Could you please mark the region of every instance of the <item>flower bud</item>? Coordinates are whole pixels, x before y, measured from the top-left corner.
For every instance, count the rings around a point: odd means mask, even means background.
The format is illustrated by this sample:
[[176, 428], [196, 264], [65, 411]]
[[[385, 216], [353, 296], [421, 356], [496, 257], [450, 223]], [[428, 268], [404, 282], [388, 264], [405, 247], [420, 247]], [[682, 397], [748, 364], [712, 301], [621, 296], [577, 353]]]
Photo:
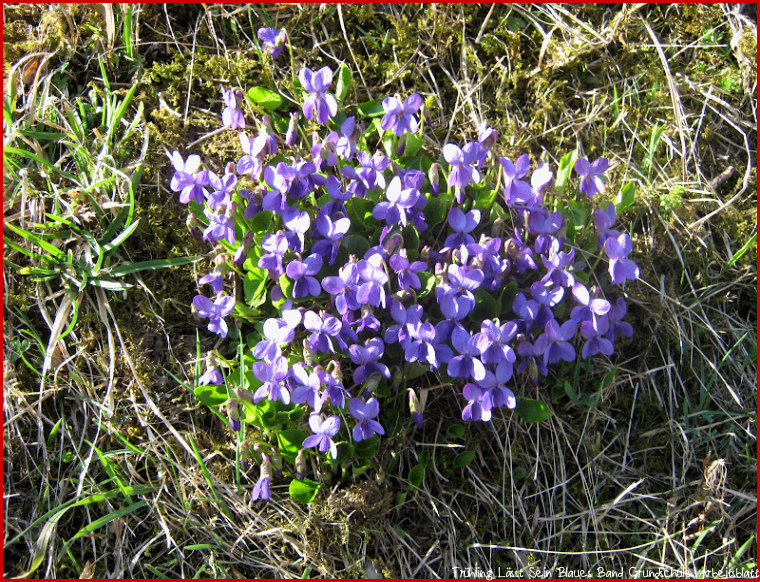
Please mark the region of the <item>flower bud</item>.
[[233, 261], [237, 266], [242, 268], [242, 266], [246, 259], [252, 243], [253, 241], [253, 231], [247, 231], [239, 248], [237, 249], [233, 259]]
[[308, 338], [303, 341], [303, 348], [302, 352], [303, 356], [303, 361], [306, 366], [314, 366], [315, 361], [315, 355], [311, 343]]
[[408, 391], [410, 412], [412, 413], [412, 416], [417, 428], [421, 429], [423, 425], [423, 411], [416, 393], [413, 389], [409, 388]]
[[498, 138], [498, 131], [492, 128], [485, 126], [485, 123], [482, 124], [483, 129], [479, 132], [478, 140], [484, 148], [490, 151], [495, 144]]
[[235, 397], [239, 400], [242, 401], [253, 403], [253, 394], [250, 390], [240, 387], [236, 387], [234, 390]]
[[306, 467], [305, 454], [305, 449], [301, 448], [296, 457], [295, 462], [296, 478], [299, 480], [303, 480], [305, 476]]
[[241, 469], [246, 470], [250, 467], [250, 463], [253, 458], [253, 454], [250, 445], [249, 441], [244, 441], [241, 445], [240, 451], [240, 455]]
[[395, 367], [392, 376], [392, 383], [395, 391], [402, 383], [404, 378], [402, 369], [399, 367]]
[[266, 454], [262, 453], [261, 474], [261, 478], [266, 479], [266, 478], [271, 479], [272, 475], [272, 465], [269, 456]]
[[186, 220], [186, 225], [190, 232], [191, 236], [199, 239], [202, 235], [202, 231], [199, 226], [200, 226], [198, 219], [196, 214], [191, 212], [188, 216]]
[[282, 476], [283, 459], [278, 449], [274, 449], [274, 450], [271, 456], [272, 465], [274, 469], [277, 476]]
[[404, 153], [406, 146], [406, 139], [407, 135], [405, 132], [399, 139], [397, 143], [397, 148], [396, 146], [395, 154], [397, 158], [401, 157]]
[[241, 423], [239, 413], [239, 406], [237, 401], [230, 399], [227, 403], [227, 413], [230, 426], [233, 431], [237, 432], [241, 430]]
[[291, 117], [286, 134], [285, 141], [285, 145], [292, 148], [295, 144], [297, 133], [297, 129], [299, 114], [295, 112], [291, 114]]
[[328, 366], [328, 372], [335, 380], [338, 384], [342, 385], [343, 381], [343, 376], [340, 364], [337, 360], [332, 360]]
[[542, 198], [546, 192], [550, 189], [554, 182], [555, 178], [547, 163], [542, 163], [533, 171], [531, 178], [531, 184], [533, 188], [538, 194], [539, 198]]
[[439, 163], [433, 163], [430, 167], [428, 171], [428, 178], [431, 184], [432, 193], [434, 197], [438, 197], [440, 192], [439, 179]]

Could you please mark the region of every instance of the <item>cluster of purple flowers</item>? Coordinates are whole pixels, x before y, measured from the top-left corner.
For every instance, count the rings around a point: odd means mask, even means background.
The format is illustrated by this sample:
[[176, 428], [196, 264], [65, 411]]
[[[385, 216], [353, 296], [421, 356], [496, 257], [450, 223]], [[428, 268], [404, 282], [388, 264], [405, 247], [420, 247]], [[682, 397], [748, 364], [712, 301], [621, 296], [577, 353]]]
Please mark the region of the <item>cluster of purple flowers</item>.
[[[253, 349], [253, 374], [260, 384], [255, 391], [238, 390], [238, 400], [305, 406], [310, 432], [301, 445], [338, 458], [336, 439], [345, 423], [355, 443], [384, 433], [376, 391], [381, 381], [394, 384], [405, 364], [422, 363], [461, 382], [464, 401], [462, 419], [488, 421], [497, 407], [515, 408], [514, 377], [520, 374], [536, 385], [551, 364], [583, 358], [599, 354], [612, 355], [617, 336], [631, 337], [633, 330], [624, 319], [627, 303], [620, 297], [613, 305], [598, 286], [590, 289], [575, 276], [585, 263], [565, 242], [566, 220], [561, 212], [550, 212], [541, 205], [555, 178], [547, 164], [538, 165], [528, 182], [531, 162], [526, 154], [513, 161], [492, 155], [498, 132], [484, 125], [477, 140], [461, 146], [447, 143], [430, 172], [400, 168], [380, 151], [368, 152], [357, 149], [363, 127], [351, 116], [323, 139], [315, 131], [309, 147], [282, 161], [270, 161], [281, 148], [293, 148], [299, 116], [294, 112], [285, 138], [278, 137], [265, 117], [255, 138], [239, 133], [243, 155], [220, 176], [201, 168], [199, 156], [171, 155], [175, 172], [170, 185], [183, 203], [206, 203], [204, 240], [228, 246], [238, 261], [247, 257], [271, 279], [269, 295], [280, 308], [279, 314], [264, 321], [261, 340]], [[613, 203], [594, 213], [599, 249], [609, 260], [609, 283], [616, 286], [639, 277], [638, 267], [629, 257], [633, 246], [629, 235], [613, 229], [616, 217]], [[482, 211], [468, 203], [468, 186], [479, 184], [495, 160], [499, 163], [504, 206], [515, 209], [518, 226], [508, 234], [487, 227]], [[326, 125], [337, 115], [337, 101], [329, 92], [334, 73], [325, 66], [315, 72], [305, 67], [297, 75], [306, 94], [301, 113], [313, 126]], [[455, 200], [446, 217], [445, 232], [430, 237], [431, 247], [406, 248], [403, 235], [412, 227], [418, 236], [427, 229], [425, 205], [439, 193], [437, 177], [445, 159], [449, 167], [447, 184]], [[200, 280], [211, 285], [217, 297], [196, 296], [192, 304], [200, 317], [209, 319], [208, 330], [223, 337], [228, 333], [224, 318], [234, 310], [236, 300], [224, 294], [223, 270], [216, 270]], [[419, 132], [422, 98], [415, 93], [405, 98], [387, 97], [380, 127], [402, 141], [407, 133]], [[354, 226], [348, 208], [358, 198], [375, 202], [371, 215], [379, 235], [377, 244], [359, 256], [340, 253]], [[610, 164], [605, 157], [592, 162], [581, 157], [575, 165], [581, 192], [591, 199], [605, 189], [602, 176]], [[492, 320], [474, 317], [481, 294], [496, 295], [512, 280], [519, 286], [513, 302]], [[244, 127], [237, 91], [224, 90], [224, 125], [232, 129]], [[272, 212], [272, 230], [251, 246], [250, 220], [263, 211]], [[258, 34], [274, 58], [286, 37], [264, 28]], [[408, 388], [414, 422], [421, 426], [423, 412], [413, 388]], [[266, 460], [263, 466], [259, 497], [267, 497], [271, 471]], [[201, 381], [221, 383], [221, 375], [211, 363]], [[228, 405], [232, 429], [240, 429], [239, 406]]]

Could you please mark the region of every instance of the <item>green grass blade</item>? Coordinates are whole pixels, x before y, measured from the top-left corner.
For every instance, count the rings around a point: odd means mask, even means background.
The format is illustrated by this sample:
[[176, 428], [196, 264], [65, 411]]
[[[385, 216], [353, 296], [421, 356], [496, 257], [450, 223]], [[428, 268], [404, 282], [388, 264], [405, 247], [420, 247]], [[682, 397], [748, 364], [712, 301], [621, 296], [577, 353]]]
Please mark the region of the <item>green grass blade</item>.
[[[137, 228], [139, 224], [140, 220], [139, 219], [133, 223], [112, 240], [106, 244], [103, 245], [103, 248], [106, 253], [109, 253], [115, 249], [123, 243]], [[106, 237], [108, 234], [106, 231]]]
[[77, 181], [77, 176], [74, 175], [62, 170], [49, 161], [31, 152], [13, 147], [7, 147], [3, 150], [5, 154], [17, 155], [37, 162], [47, 169], [73, 181]]
[[130, 514], [149, 505], [145, 500], [140, 500], [114, 512], [108, 514], [92, 522], [78, 531], [70, 540], [65, 543], [64, 548], [68, 548], [75, 540], [91, 533], [119, 518]]
[[62, 260], [66, 257], [66, 253], [32, 233], [21, 229], [7, 222], [4, 226], [28, 241], [33, 244], [35, 244], [52, 255]]
[[216, 501], [226, 516], [232, 520], [234, 518], [232, 512], [225, 502], [221, 499], [212, 482], [210, 474], [194, 441], [192, 436], [188, 435], [188, 439], [189, 439], [197, 460], [201, 468], [203, 474], [213, 494]]
[[757, 242], [757, 232], [755, 232], [749, 240], [745, 244], [726, 264], [727, 267], [731, 267], [751, 248], [755, 246]]
[[196, 262], [203, 257], [178, 257], [174, 258], [146, 261], [119, 266], [110, 270], [110, 275], [118, 277], [124, 276], [130, 274], [147, 270], [154, 270], [177, 266], [184, 265]]

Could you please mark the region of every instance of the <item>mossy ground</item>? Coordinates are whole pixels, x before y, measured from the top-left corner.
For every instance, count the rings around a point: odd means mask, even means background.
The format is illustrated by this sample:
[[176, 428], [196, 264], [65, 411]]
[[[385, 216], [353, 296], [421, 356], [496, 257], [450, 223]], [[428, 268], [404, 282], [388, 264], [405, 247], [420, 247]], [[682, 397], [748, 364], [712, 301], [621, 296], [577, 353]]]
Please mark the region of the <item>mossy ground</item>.
[[[185, 210], [168, 187], [172, 171], [165, 152], [191, 149], [216, 168], [237, 155], [236, 137], [223, 133], [207, 136], [219, 126], [220, 85], [247, 88], [275, 80], [289, 87], [288, 52], [276, 63], [261, 59], [251, 42], [261, 24], [288, 28], [294, 67], [347, 64], [355, 73], [347, 104], [418, 90], [429, 104], [427, 134], [434, 146], [474, 138], [482, 119], [500, 131], [496, 151], [513, 159], [522, 152], [555, 165], [562, 154], [579, 147], [591, 159], [605, 154], [612, 162], [610, 197], [631, 179], [638, 182], [636, 202], [622, 217], [632, 232], [643, 281], [629, 287], [630, 316], [637, 333], [620, 351], [614, 382], [598, 390], [599, 401], [588, 409], [565, 396], [560, 373], [536, 389], [518, 384], [520, 392], [550, 404], [556, 416], [542, 425], [526, 425], [508, 413], [485, 425], [468, 425], [465, 438], [455, 443], [477, 452], [469, 468], [452, 469], [453, 450], [440, 446], [447, 426], [460, 420], [457, 396], [431, 390], [424, 429], [382, 449], [378, 467], [396, 466], [350, 485], [333, 482], [309, 508], [295, 504], [279, 484], [269, 505], [252, 507], [236, 488], [229, 429], [173, 380], [192, 378], [197, 345], [188, 307], [208, 263], [145, 275], [143, 285], [109, 302], [122, 337], [111, 365], [106, 329], [92, 302], [83, 309], [77, 331], [87, 351], [68, 362], [42, 392], [35, 371], [10, 357], [9, 341], [30, 328], [46, 343], [50, 331], [39, 313], [34, 284], [5, 268], [4, 540], [8, 541], [52, 509], [73, 498], [81, 482], [85, 491], [112, 490], [117, 483], [151, 487], [150, 502], [71, 544], [70, 556], [62, 547], [82, 526], [128, 505], [124, 497], [71, 510], [59, 521], [38, 575], [76, 577], [89, 568], [95, 576], [363, 576], [367, 560], [384, 576], [451, 577], [455, 567], [627, 569], [653, 563], [673, 568], [720, 570], [749, 542], [737, 565], [756, 562], [756, 326], [757, 254], [754, 246], [730, 268], [726, 263], [756, 231], [756, 16], [719, 5], [266, 5], [145, 5], [136, 5], [135, 59], [125, 58], [122, 6], [114, 7], [115, 35], [109, 33], [105, 8], [93, 5], [5, 5], [4, 88], [13, 65], [32, 53], [57, 51], [42, 71], [73, 96], [102, 89], [95, 51], [103, 57], [112, 86], [123, 89], [137, 83], [150, 141], [135, 210], [142, 223], [125, 248], [131, 261], [208, 253], [208, 247], [187, 233]], [[44, 519], [3, 551], [6, 577], [28, 569]], [[612, 364], [581, 373], [577, 392], [593, 397]], [[421, 490], [411, 490], [405, 478], [422, 454], [431, 460]], [[112, 365], [116, 411], [110, 420], [98, 414]], [[156, 410], [198, 449], [214, 488], [199, 470], [200, 463], [168, 429]], [[32, 343], [27, 359], [40, 365], [45, 351]], [[736, 170], [724, 182], [709, 184], [731, 166]], [[652, 152], [652, 134], [663, 125], [663, 137]], [[88, 440], [108, 455], [104, 463], [89, 447]], [[214, 345], [202, 332], [202, 352]]]

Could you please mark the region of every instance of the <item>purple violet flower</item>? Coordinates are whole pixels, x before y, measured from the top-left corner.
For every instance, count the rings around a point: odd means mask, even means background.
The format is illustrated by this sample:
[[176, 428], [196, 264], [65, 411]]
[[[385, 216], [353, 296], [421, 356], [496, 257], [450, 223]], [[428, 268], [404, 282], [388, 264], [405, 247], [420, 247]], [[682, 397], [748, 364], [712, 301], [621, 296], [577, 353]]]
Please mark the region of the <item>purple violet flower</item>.
[[352, 159], [356, 151], [357, 143], [358, 139], [363, 131], [363, 125], [355, 123], [355, 116], [349, 116], [341, 127], [341, 136], [338, 140], [335, 149], [336, 154], [342, 159], [349, 161]]
[[581, 355], [584, 360], [591, 356], [602, 353], [610, 357], [614, 352], [612, 341], [605, 336], [609, 330], [609, 322], [607, 316], [604, 315], [594, 321], [590, 320], [581, 322], [580, 329], [581, 334], [587, 341], [583, 346]]
[[308, 311], [304, 314], [303, 323], [304, 328], [312, 333], [309, 337], [309, 341], [313, 349], [319, 352], [331, 353], [335, 353], [335, 349], [333, 345], [332, 338], [336, 338], [340, 334], [342, 327], [342, 321], [333, 316], [328, 314], [324, 314], [324, 319], [312, 311]]
[[369, 258], [358, 261], [358, 271], [361, 278], [362, 282], [357, 291], [357, 301], [361, 304], [369, 304], [376, 307], [381, 305], [384, 309], [386, 305], [386, 295], [384, 286], [388, 281], [388, 276], [386, 272], [386, 267], [381, 255], [373, 255]]
[[312, 413], [309, 418], [309, 425], [314, 435], [306, 437], [302, 446], [305, 448], [312, 448], [317, 447], [321, 453], [325, 453], [329, 450], [332, 459], [337, 459], [338, 454], [336, 445], [332, 438], [340, 431], [341, 421], [338, 416], [332, 415], [323, 421], [321, 417], [318, 413]]
[[477, 381], [485, 378], [485, 369], [481, 360], [476, 357], [482, 353], [477, 344], [477, 340], [461, 327], [457, 327], [452, 331], [451, 338], [451, 342], [454, 348], [458, 351], [460, 355], [453, 357], [448, 364], [447, 372], [450, 377], [471, 378]]
[[291, 343], [294, 338], [296, 327], [300, 324], [302, 316], [300, 311], [296, 309], [283, 309], [281, 318], [270, 318], [265, 321], [263, 327], [263, 334], [265, 339], [261, 340], [253, 349], [253, 357], [257, 359], [262, 359], [268, 362], [272, 362], [276, 357], [281, 355], [280, 347]]
[[321, 256], [316, 254], [310, 254], [303, 262], [296, 260], [291, 261], [286, 268], [286, 275], [294, 282], [293, 287], [292, 296], [294, 299], [304, 297], [311, 295], [316, 297], [320, 295], [321, 289], [319, 282], [314, 276], [321, 270], [323, 261]]
[[554, 175], [549, 168], [548, 164], [544, 162], [538, 166], [531, 176], [531, 185], [537, 196], [536, 202], [540, 202], [545, 194], [554, 183]]
[[316, 412], [320, 412], [322, 405], [320, 390], [321, 385], [318, 374], [314, 372], [307, 373], [302, 363], [295, 363], [291, 369], [288, 381], [290, 387], [292, 391], [291, 397], [291, 401], [297, 404], [306, 403]]
[[236, 238], [235, 228], [229, 218], [224, 214], [216, 214], [204, 208], [204, 213], [209, 220], [209, 224], [203, 233], [203, 240], [210, 242], [217, 242], [223, 239], [227, 241], [230, 245], [234, 245]]
[[585, 158], [578, 158], [574, 166], [575, 171], [581, 178], [579, 189], [581, 193], [585, 193], [590, 200], [596, 193], [604, 193], [605, 189], [604, 183], [600, 177], [606, 172], [609, 166], [609, 159], [602, 157], [591, 163]]
[[225, 89], [222, 85], [223, 100], [225, 107], [222, 114], [223, 126], [232, 129], [241, 129], [245, 128], [246, 124], [243, 112], [242, 113], [243, 94], [240, 89]]
[[[366, 152], [358, 151], [356, 156], [362, 167], [356, 169], [356, 173], [368, 190], [372, 190], [378, 187], [385, 189], [386, 183], [383, 173], [390, 165], [390, 160], [382, 152], [378, 151], [371, 157]], [[343, 168], [345, 173], [347, 168]]]
[[224, 384], [224, 380], [221, 373], [217, 368], [212, 366], [208, 368], [200, 377], [198, 381], [198, 384], [203, 386], [208, 385], [220, 385]]
[[316, 242], [312, 248], [312, 252], [328, 258], [328, 264], [332, 266], [335, 262], [343, 239], [350, 227], [350, 219], [345, 217], [333, 221], [330, 217], [320, 213], [314, 222], [318, 233], [325, 238]]
[[199, 171], [200, 167], [200, 157], [195, 154], [190, 155], [185, 162], [180, 154], [175, 150], [171, 157], [175, 171], [170, 184], [172, 190], [176, 192], [180, 192], [180, 202], [184, 204], [188, 204], [190, 200], [194, 200], [199, 204], [203, 204], [209, 192], [204, 187], [209, 185], [209, 171]]
[[231, 202], [231, 196], [237, 184], [237, 178], [233, 172], [234, 164], [230, 163], [225, 173], [221, 178], [209, 176], [211, 184], [215, 189], [208, 197], [208, 205], [210, 209], [215, 210], [220, 206], [228, 206]]
[[383, 201], [376, 204], [372, 214], [375, 219], [379, 220], [383, 220], [389, 225], [399, 224], [406, 226], [408, 222], [407, 212], [414, 208], [422, 194], [417, 189], [409, 188], [402, 189], [401, 179], [396, 175], [391, 181], [386, 192], [387, 201]]
[[616, 210], [615, 205], [611, 202], [609, 202], [606, 209], [597, 209], [594, 213], [594, 226], [600, 231], [598, 241], [598, 249], [601, 250], [605, 242], [609, 238], [616, 238], [620, 236], [620, 232], [611, 228], [616, 223]]
[[479, 160], [480, 154], [479, 144], [476, 142], [470, 142], [461, 149], [453, 143], [446, 144], [443, 149], [443, 155], [452, 168], [449, 174], [448, 181], [448, 186], [456, 188], [456, 200], [460, 205], [463, 201], [463, 190], [470, 182], [477, 184], [480, 182], [480, 175], [477, 169], [471, 166]]
[[570, 361], [575, 360], [576, 354], [574, 347], [569, 342], [573, 339], [578, 327], [576, 321], [568, 320], [560, 326], [555, 319], [551, 319], [545, 324], [544, 333], [535, 341], [535, 351], [544, 353], [544, 363], [549, 364], [555, 364], [561, 360]]
[[326, 124], [330, 117], [334, 117], [337, 113], [337, 103], [334, 97], [326, 92], [332, 83], [333, 73], [329, 67], [325, 66], [315, 72], [308, 68], [304, 67], [301, 69], [298, 76], [302, 86], [309, 94], [306, 98], [303, 105], [303, 112], [306, 118], [310, 120], [315, 120], [321, 124]]
[[236, 303], [235, 298], [224, 295], [219, 295], [213, 302], [208, 298], [198, 294], [193, 300], [193, 306], [197, 311], [199, 316], [203, 318], [209, 318], [208, 330], [219, 335], [223, 338], [226, 337], [228, 329], [227, 325], [223, 318], [230, 314], [234, 309]]
[[492, 415], [491, 412], [492, 402], [487, 392], [475, 383], [467, 383], [463, 388], [463, 395], [468, 401], [462, 412], [462, 418], [464, 421], [471, 420], [481, 420], [485, 422], [490, 421]]
[[353, 373], [353, 380], [355, 384], [361, 384], [374, 374], [379, 374], [390, 379], [390, 372], [387, 366], [377, 361], [382, 357], [384, 350], [384, 343], [379, 337], [375, 337], [368, 340], [364, 346], [357, 344], [350, 346], [348, 351], [352, 361], [358, 366]]
[[288, 242], [284, 233], [281, 231], [275, 234], [267, 234], [262, 241], [261, 245], [261, 249], [268, 252], [260, 257], [257, 264], [259, 268], [267, 269], [271, 278], [276, 280], [285, 273], [285, 268], [283, 263], [284, 257], [288, 250]]
[[281, 401], [285, 404], [290, 404], [290, 393], [283, 383], [287, 378], [289, 373], [287, 360], [282, 355], [274, 358], [271, 364], [264, 362], [255, 362], [253, 365], [253, 370], [255, 377], [263, 383], [255, 392], [253, 398], [253, 402], [257, 403], [266, 397], [272, 402]]
[[532, 205], [534, 201], [533, 191], [528, 183], [522, 180], [528, 173], [530, 166], [530, 160], [528, 154], [523, 154], [513, 164], [508, 158], [500, 157], [499, 161], [503, 169], [505, 184], [504, 194], [507, 205]]
[[551, 280], [556, 286], [572, 287], [575, 281], [574, 276], [567, 270], [571, 265], [575, 255], [575, 251], [574, 247], [568, 254], [563, 251], [555, 252], [554, 247], [551, 247], [548, 258], [541, 254], [541, 259], [547, 270], [547, 274], [540, 280], [544, 282]]
[[572, 293], [579, 305], [574, 308], [571, 313], [571, 319], [580, 325], [583, 321], [591, 321], [609, 312], [611, 307], [610, 303], [604, 299], [592, 298], [587, 288], [581, 282], [576, 282], [573, 286]]
[[629, 279], [634, 280], [638, 279], [640, 274], [639, 268], [635, 262], [626, 258], [633, 250], [631, 238], [627, 233], [624, 233], [615, 238], [609, 238], [605, 241], [603, 249], [609, 258], [609, 271], [613, 284], [620, 285]]
[[414, 115], [420, 110], [422, 103], [422, 99], [419, 94], [413, 93], [405, 99], [403, 103], [396, 97], [388, 97], [383, 100], [382, 105], [385, 112], [380, 124], [382, 129], [386, 131], [391, 130], [395, 136], [400, 136], [407, 132], [416, 133], [420, 125]]
[[352, 432], [355, 443], [372, 438], [375, 434], [382, 435], [386, 434], [383, 428], [375, 419], [379, 413], [379, 403], [376, 398], [372, 397], [366, 403], [358, 398], [352, 398], [349, 402], [349, 410], [351, 414], [358, 422], [354, 427]]
[[263, 459], [261, 465], [259, 479], [255, 485], [252, 492], [252, 499], [254, 502], [258, 500], [266, 500], [270, 499], [271, 495], [270, 485], [272, 480], [272, 470], [271, 463], [267, 455], [262, 454]]
[[509, 321], [500, 326], [498, 318], [496, 321], [488, 320], [483, 321], [481, 325], [481, 332], [473, 336], [473, 341], [481, 353], [481, 361], [485, 364], [499, 364], [503, 361], [507, 361], [510, 365], [516, 361], [516, 355], [514, 351], [508, 344], [517, 334], [518, 328], [516, 323]]
[[537, 253], [545, 254], [548, 253], [553, 241], [558, 240], [553, 235], [562, 227], [564, 220], [561, 212], [555, 212], [550, 215], [547, 211], [541, 208], [531, 210], [528, 222], [528, 231], [530, 234], [537, 235], [534, 246]]
[[416, 261], [410, 264], [407, 258], [405, 249], [401, 249], [400, 253], [390, 257], [389, 261], [389, 265], [398, 276], [399, 289], [406, 290], [411, 288], [416, 289], [420, 289], [422, 284], [417, 273], [422, 272], [427, 270], [427, 264], [420, 261]]
[[331, 276], [325, 277], [322, 281], [322, 288], [334, 297], [335, 307], [339, 314], [343, 315], [350, 310], [354, 310], [359, 309], [360, 305], [356, 298], [356, 294], [359, 283], [359, 275], [357, 263], [354, 262], [345, 264], [339, 271], [338, 276]]
[[475, 243], [475, 239], [469, 233], [473, 231], [479, 223], [481, 218], [481, 212], [477, 208], [464, 213], [459, 207], [453, 206], [448, 214], [447, 220], [454, 233], [448, 236], [444, 243], [444, 250], [456, 248], [460, 246]]
[[273, 28], [260, 27], [257, 32], [259, 38], [262, 42], [266, 51], [270, 54], [273, 59], [278, 58], [284, 49], [287, 34], [284, 28], [279, 31]]
[[627, 311], [627, 305], [625, 299], [620, 296], [607, 314], [609, 321], [609, 330], [607, 334], [608, 339], [614, 341], [618, 334], [628, 338], [632, 337], [633, 333], [633, 328], [630, 323], [622, 321]]

